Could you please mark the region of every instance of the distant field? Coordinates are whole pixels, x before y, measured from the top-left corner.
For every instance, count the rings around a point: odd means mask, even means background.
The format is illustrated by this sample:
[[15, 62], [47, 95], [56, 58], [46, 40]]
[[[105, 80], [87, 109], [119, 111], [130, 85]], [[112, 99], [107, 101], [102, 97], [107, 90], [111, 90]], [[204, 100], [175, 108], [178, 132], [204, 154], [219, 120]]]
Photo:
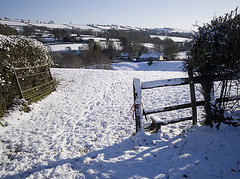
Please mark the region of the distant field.
[[175, 42], [186, 42], [187, 41], [188, 42], [192, 40], [190, 38], [176, 37], [165, 36], [159, 35], [150, 35], [152, 39], [153, 38], [160, 38], [162, 40], [166, 38], [170, 38], [171, 39]]

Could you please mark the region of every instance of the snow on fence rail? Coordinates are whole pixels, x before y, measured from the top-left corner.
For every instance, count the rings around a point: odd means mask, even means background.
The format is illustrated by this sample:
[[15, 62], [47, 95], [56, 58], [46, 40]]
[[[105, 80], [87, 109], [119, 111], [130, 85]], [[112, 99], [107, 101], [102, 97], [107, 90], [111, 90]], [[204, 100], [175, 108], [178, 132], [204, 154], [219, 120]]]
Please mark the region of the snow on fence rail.
[[40, 98], [45, 96], [56, 90], [53, 79], [50, 72], [50, 68], [49, 65], [39, 65], [41, 66], [23, 67], [18, 67], [14, 68], [14, 71], [20, 91], [22, 98], [26, 99], [28, 101], [33, 101]]
[[[205, 105], [205, 101], [196, 101], [195, 91], [195, 87], [194, 87], [196, 83], [200, 83], [201, 80], [200, 77], [193, 77], [193, 74], [191, 70], [188, 71], [189, 78], [179, 78], [163, 80], [150, 81], [144, 82], [140, 82], [140, 79], [136, 78], [133, 79], [133, 88], [134, 98], [135, 114], [136, 128], [136, 132], [141, 131], [142, 129], [142, 123], [143, 115], [147, 115], [152, 114], [164, 112], [176, 110], [188, 108], [192, 108], [192, 116], [188, 117], [175, 119], [171, 120], [161, 120], [154, 116], [149, 117], [152, 121], [152, 125], [148, 127], [151, 129], [156, 129], [156, 133], [160, 129], [161, 125], [165, 125], [184, 121], [188, 120], [192, 120], [194, 126], [197, 122], [197, 106], [201, 106]], [[141, 98], [142, 94], [142, 90], [146, 89], [150, 89], [169, 86], [175, 86], [186, 85], [189, 84], [190, 89], [191, 103], [187, 103], [183, 104], [170, 106], [161, 108], [146, 110], [142, 107], [142, 100]], [[216, 101], [218, 104], [221, 100], [225, 102], [230, 101], [239, 100], [240, 98], [239, 96], [232, 96], [227, 98], [221, 99], [217, 98]], [[213, 80], [215, 81], [219, 81], [222, 79], [218, 77]], [[231, 78], [231, 80], [239, 79], [240, 77], [238, 76], [234, 78]]]

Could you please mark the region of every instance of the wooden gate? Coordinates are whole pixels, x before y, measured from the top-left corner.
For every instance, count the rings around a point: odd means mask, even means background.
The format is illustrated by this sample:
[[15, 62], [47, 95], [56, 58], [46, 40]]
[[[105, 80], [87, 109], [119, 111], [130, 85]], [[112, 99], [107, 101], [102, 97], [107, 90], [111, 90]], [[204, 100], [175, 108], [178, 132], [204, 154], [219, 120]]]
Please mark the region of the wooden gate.
[[21, 94], [22, 98], [30, 102], [38, 100], [46, 96], [52, 92], [56, 90], [53, 79], [50, 72], [50, 68], [49, 65], [40, 65], [42, 66], [22, 67], [18, 67], [14, 68], [14, 71], [17, 81]]

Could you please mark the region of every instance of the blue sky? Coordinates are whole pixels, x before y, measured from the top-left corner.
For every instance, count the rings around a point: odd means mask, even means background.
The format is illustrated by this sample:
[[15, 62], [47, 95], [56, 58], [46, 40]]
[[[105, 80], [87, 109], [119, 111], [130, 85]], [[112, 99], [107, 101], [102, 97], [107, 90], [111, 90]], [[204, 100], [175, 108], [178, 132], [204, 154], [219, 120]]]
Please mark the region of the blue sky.
[[238, 6], [240, 6], [240, 0], [203, 0], [199, 1], [193, 0], [0, 0], [0, 17], [4, 17], [45, 21], [52, 20], [57, 23], [67, 23], [71, 22], [76, 24], [109, 24], [128, 25], [138, 27], [167, 27], [187, 29], [193, 29], [193, 25], [197, 21], [200, 26], [203, 23], [210, 22], [213, 17], [222, 15], [233, 10]]

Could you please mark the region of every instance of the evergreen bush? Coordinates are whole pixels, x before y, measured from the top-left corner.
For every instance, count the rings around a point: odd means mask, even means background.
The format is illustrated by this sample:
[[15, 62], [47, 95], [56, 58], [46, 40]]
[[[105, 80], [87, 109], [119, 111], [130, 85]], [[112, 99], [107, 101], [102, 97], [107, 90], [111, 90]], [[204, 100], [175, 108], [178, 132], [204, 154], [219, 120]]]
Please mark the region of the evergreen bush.
[[52, 61], [49, 53], [43, 44], [33, 39], [29, 39], [25, 37], [8, 36], [0, 35], [0, 102], [1, 100], [0, 107], [0, 116], [2, 116], [5, 110], [13, 103], [13, 99], [18, 98], [20, 95], [14, 74], [14, 67], [36, 66], [39, 65], [47, 65], [45, 64], [51, 65]]
[[222, 111], [223, 106], [221, 102], [218, 106], [215, 103], [213, 96], [213, 81], [214, 77], [219, 76], [222, 80], [221, 94], [220, 98], [224, 98], [229, 88], [228, 83], [227, 84], [229, 78], [237, 76], [240, 70], [240, 16], [236, 8], [236, 10], [226, 14], [217, 18], [216, 17], [209, 23], [203, 25], [202, 27], [198, 26], [198, 31], [194, 33], [193, 37], [192, 46], [190, 53], [190, 58], [186, 60], [185, 65], [188, 68], [193, 69], [193, 71], [196, 75], [201, 77], [201, 86], [202, 86], [205, 103], [206, 119], [204, 124], [212, 126], [212, 122], [219, 120], [217, 115], [219, 111]]

